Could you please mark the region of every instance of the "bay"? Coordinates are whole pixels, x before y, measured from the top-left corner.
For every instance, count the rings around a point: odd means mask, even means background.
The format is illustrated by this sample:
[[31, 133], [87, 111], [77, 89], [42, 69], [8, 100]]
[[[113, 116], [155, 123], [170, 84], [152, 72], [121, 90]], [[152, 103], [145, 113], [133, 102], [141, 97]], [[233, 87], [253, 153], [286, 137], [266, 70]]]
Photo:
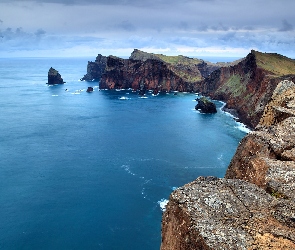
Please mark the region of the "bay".
[[[154, 96], [149, 92], [143, 99], [131, 90], [113, 91], [98, 90], [98, 82], [82, 82], [78, 80], [86, 73], [87, 58], [15, 58], [11, 59], [0, 59], [0, 156], [0, 249], [159, 249], [161, 238], [161, 204], [165, 203], [173, 189], [194, 180], [201, 175], [223, 177], [239, 142], [245, 134], [231, 116], [220, 110], [223, 104], [216, 101], [219, 113], [212, 115], [203, 115], [194, 110], [196, 94], [187, 93], [171, 93]], [[63, 85], [47, 86], [47, 73], [50, 67], [57, 69], [67, 83]], [[88, 86], [94, 87], [94, 92], [90, 93], [85, 92]]]

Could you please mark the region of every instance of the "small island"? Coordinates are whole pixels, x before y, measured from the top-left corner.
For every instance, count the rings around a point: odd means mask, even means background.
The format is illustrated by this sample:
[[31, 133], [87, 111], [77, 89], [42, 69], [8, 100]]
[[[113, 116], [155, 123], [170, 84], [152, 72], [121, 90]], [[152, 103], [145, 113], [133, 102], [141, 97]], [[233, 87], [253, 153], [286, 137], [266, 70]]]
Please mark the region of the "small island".
[[195, 100], [199, 102], [198, 103], [195, 107], [195, 109], [201, 112], [202, 113], [217, 113], [216, 105], [205, 97], [202, 97]]
[[62, 77], [61, 76], [58, 71], [51, 67], [48, 72], [48, 83], [46, 83], [50, 85], [59, 84], [63, 84], [66, 82], [64, 82]]

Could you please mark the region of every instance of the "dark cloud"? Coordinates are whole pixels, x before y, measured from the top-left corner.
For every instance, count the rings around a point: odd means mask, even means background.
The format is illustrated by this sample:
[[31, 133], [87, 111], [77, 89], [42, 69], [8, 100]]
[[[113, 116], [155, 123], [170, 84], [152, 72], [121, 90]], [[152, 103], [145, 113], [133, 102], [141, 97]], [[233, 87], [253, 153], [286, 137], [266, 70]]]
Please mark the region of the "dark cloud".
[[128, 21], [130, 20], [125, 20], [121, 22], [118, 26], [120, 28], [121, 28], [126, 31], [131, 32], [136, 30], [136, 28], [133, 24]]
[[38, 29], [34, 34], [37, 36], [41, 36], [45, 34], [47, 34], [45, 33], [47, 32], [42, 29]]
[[283, 20], [282, 23], [282, 27], [278, 30], [283, 32], [288, 31], [293, 31], [294, 29], [293, 25], [288, 22], [286, 21], [288, 20]]

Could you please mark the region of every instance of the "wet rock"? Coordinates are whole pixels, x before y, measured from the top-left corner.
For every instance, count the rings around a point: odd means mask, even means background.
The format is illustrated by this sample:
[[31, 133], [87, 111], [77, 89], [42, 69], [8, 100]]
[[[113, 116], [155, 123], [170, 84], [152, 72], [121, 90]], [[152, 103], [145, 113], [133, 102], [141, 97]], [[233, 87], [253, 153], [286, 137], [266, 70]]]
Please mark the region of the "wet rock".
[[93, 92], [94, 88], [93, 90], [93, 87], [88, 87], [86, 91], [87, 92]]

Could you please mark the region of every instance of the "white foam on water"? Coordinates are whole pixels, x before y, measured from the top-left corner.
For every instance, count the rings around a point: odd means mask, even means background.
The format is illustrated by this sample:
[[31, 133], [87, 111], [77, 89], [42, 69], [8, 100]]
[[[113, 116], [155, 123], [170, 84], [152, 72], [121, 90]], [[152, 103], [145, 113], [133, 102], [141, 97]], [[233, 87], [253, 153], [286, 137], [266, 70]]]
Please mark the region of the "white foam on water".
[[121, 168], [123, 168], [127, 173], [132, 175], [134, 176], [137, 175], [130, 170], [130, 166], [126, 165], [122, 165]]
[[246, 133], [248, 133], [252, 131], [248, 128], [247, 127], [246, 125], [240, 122], [236, 122], [238, 125], [234, 127], [236, 128]]
[[[235, 121], [237, 125], [235, 126], [234, 127], [242, 131], [243, 132], [248, 133], [252, 131], [248, 128], [247, 127], [246, 125], [240, 122], [236, 121]], [[221, 108], [220, 106], [220, 110], [226, 114], [228, 116], [234, 119], [238, 119], [238, 117], [236, 117], [230, 113], [223, 110], [224, 106], [225, 108], [226, 103], [221, 101], [219, 101], [223, 104]]]
[[117, 99], [124, 100], [129, 100], [131, 98], [125, 97], [124, 96]]
[[172, 187], [172, 189], [173, 191], [177, 189], [179, 187]]
[[51, 95], [55, 97], [59, 95]]
[[163, 212], [166, 211], [166, 205], [168, 204], [168, 200], [163, 198], [162, 200], [161, 198], [161, 200], [157, 202], [159, 204], [160, 208]]
[[147, 99], [149, 97], [143, 96], [139, 97], [139, 98], [143, 99]]

